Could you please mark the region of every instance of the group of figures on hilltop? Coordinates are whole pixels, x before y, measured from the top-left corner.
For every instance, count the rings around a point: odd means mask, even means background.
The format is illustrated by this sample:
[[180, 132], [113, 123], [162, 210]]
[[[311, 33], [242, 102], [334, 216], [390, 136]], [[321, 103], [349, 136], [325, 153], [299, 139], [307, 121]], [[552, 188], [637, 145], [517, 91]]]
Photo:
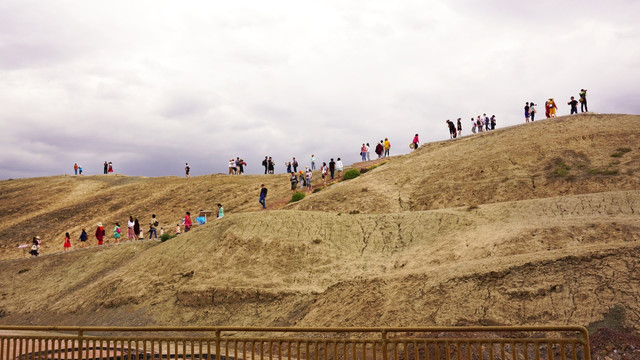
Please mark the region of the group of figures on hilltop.
[[[577, 114], [578, 112], [578, 104], [580, 104], [581, 112], [588, 112], [587, 97], [587, 89], [581, 89], [579, 93], [579, 98], [577, 101], [574, 96], [571, 96], [569, 101], [567, 103], [570, 107], [570, 115]], [[545, 118], [553, 118], [557, 117], [557, 113], [558, 107], [556, 102], [553, 97], [545, 101]], [[538, 106], [533, 102], [526, 102], [524, 109], [525, 122], [535, 121], [535, 116], [537, 112], [535, 106]]]

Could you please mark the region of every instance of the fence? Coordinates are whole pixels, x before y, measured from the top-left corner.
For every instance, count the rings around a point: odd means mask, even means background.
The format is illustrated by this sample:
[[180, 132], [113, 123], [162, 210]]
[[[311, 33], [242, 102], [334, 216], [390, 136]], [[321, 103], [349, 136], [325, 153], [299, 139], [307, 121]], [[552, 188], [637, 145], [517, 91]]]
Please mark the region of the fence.
[[427, 327], [403, 328], [284, 328], [230, 327], [62, 327], [0, 326], [0, 360], [98, 359], [103, 360], [137, 359], [152, 360], [174, 359], [241, 360], [455, 360], [575, 359], [591, 360], [587, 329], [577, 326], [533, 327]]

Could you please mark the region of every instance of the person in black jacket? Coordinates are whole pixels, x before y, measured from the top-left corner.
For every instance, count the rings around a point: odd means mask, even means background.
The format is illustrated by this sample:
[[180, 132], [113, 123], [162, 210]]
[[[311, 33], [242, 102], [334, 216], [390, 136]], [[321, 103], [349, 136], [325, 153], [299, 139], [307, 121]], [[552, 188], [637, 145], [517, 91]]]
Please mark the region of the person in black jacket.
[[266, 199], [268, 190], [267, 189], [264, 184], [262, 184], [260, 193], [259, 202], [262, 206], [263, 209], [266, 209]]
[[265, 156], [265, 158], [262, 162], [262, 167], [263, 165], [265, 169], [264, 174], [267, 174], [268, 172], [268, 156]]
[[83, 227], [82, 232], [79, 238], [79, 239], [81, 242], [81, 247], [84, 248], [87, 240], [88, 235], [87, 234], [85, 229]]
[[329, 165], [330, 175], [332, 180], [334, 179], [335, 169], [335, 163], [333, 158], [331, 158]]

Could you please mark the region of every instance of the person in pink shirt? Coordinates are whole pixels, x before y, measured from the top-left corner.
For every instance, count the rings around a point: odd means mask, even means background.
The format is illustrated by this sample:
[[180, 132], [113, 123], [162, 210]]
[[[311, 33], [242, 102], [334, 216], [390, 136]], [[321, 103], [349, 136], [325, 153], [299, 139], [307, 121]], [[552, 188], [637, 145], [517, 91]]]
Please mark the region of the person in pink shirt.
[[414, 150], [418, 148], [419, 143], [419, 139], [418, 134], [415, 134], [415, 135], [412, 142], [413, 144], [413, 148]]

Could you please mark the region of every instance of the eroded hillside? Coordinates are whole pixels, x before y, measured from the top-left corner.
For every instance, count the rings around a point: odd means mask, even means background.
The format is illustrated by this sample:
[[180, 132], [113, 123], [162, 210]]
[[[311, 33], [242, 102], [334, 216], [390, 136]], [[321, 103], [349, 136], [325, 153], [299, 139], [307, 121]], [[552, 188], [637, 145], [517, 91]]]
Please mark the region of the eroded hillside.
[[[355, 179], [334, 184], [280, 210], [255, 211], [257, 189], [262, 181], [268, 184], [272, 201], [284, 201], [290, 196], [286, 176], [207, 176], [188, 179], [108, 177], [79, 178], [63, 177], [4, 181], [1, 206], [13, 212], [2, 218], [3, 237], [10, 233], [9, 217], [38, 223], [36, 231], [56, 233], [72, 226], [89, 226], [100, 219], [92, 213], [104, 212], [108, 223], [132, 213], [157, 212], [161, 219], [177, 219], [186, 208], [194, 212], [210, 203], [224, 202], [229, 210], [226, 216], [166, 242], [147, 241], [78, 249], [64, 254], [51, 247], [48, 255], [37, 258], [3, 260], [0, 275], [0, 322], [21, 324], [214, 325], [291, 325], [318, 326], [341, 325], [572, 324], [588, 325], [603, 320], [615, 308], [625, 310], [620, 325], [639, 330], [640, 185], [638, 175], [640, 116], [587, 115], [563, 118], [425, 146], [410, 155], [395, 158]], [[12, 199], [29, 198], [28, 211], [16, 211]], [[121, 201], [122, 193], [135, 193], [133, 201]], [[50, 189], [51, 197], [36, 193], [38, 188]]]

